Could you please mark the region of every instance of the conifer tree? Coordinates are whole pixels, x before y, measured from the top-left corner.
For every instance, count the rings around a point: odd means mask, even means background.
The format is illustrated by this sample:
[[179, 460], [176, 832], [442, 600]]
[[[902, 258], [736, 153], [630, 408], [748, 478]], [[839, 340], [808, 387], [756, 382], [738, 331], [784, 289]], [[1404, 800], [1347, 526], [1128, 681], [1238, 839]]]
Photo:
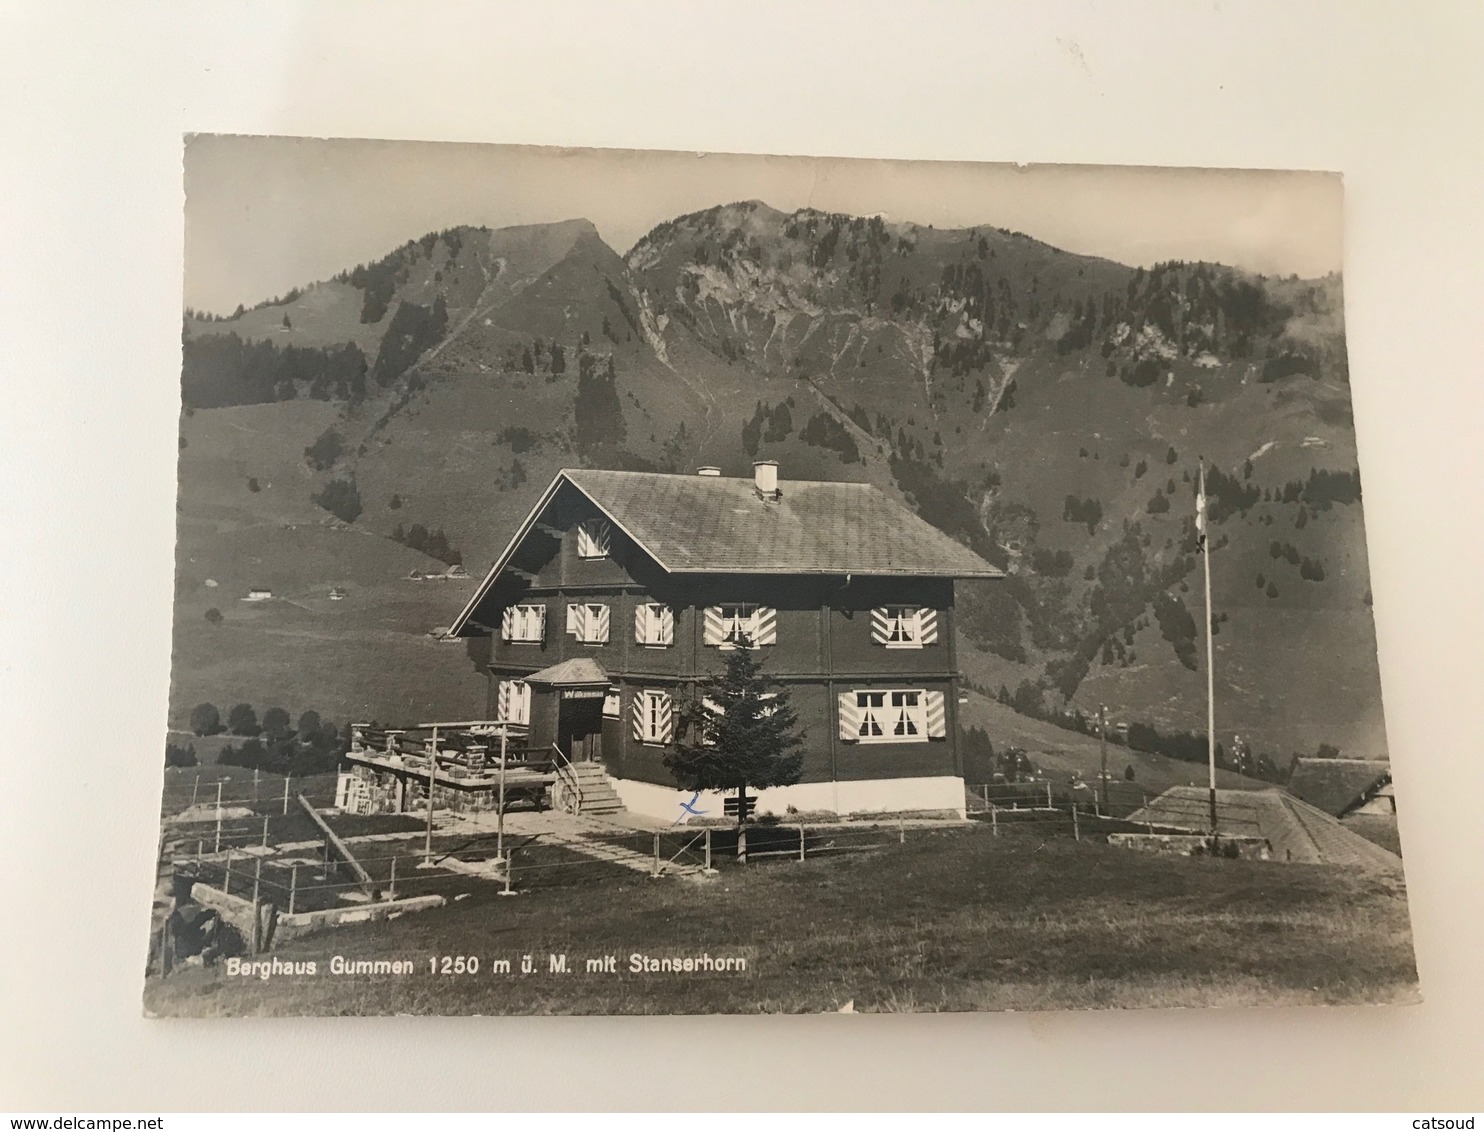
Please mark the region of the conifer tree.
[[786, 687], [762, 673], [762, 666], [743, 639], [742, 646], [726, 654], [725, 669], [698, 682], [695, 696], [679, 705], [676, 715], [678, 740], [672, 753], [665, 755], [665, 764], [683, 789], [735, 792], [738, 799], [738, 859], [746, 862], [747, 790], [796, 784], [802, 775], [802, 735]]

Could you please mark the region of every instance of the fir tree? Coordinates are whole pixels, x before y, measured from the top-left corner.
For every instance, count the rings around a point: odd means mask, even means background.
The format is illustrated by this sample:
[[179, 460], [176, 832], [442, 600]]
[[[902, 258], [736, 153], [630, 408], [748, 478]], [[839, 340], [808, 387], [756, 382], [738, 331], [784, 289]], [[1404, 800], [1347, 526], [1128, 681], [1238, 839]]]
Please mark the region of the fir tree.
[[673, 753], [665, 755], [664, 763], [683, 789], [735, 792], [738, 798], [738, 858], [746, 861], [746, 796], [749, 788], [761, 789], [798, 783], [802, 772], [802, 739], [786, 688], [763, 673], [750, 648], [742, 647], [727, 653], [724, 670], [700, 681], [694, 697], [681, 703], [676, 714], [678, 739]]

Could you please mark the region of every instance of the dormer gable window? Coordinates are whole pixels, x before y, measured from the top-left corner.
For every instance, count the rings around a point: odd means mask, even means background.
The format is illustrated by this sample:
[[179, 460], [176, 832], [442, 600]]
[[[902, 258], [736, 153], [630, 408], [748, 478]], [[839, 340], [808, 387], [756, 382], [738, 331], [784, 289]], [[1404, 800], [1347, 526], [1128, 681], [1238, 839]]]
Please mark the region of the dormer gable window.
[[611, 544], [611, 526], [607, 520], [599, 518], [582, 521], [577, 528], [577, 547], [579, 557], [585, 559], [603, 559], [610, 556]]

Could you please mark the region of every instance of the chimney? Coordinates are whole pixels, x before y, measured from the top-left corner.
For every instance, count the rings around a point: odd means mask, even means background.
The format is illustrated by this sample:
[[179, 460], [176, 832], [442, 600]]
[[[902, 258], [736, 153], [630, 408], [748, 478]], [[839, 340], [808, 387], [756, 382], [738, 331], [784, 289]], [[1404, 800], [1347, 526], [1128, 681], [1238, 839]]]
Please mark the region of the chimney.
[[702, 466], [697, 469], [697, 475], [705, 477], [719, 477], [721, 474], [721, 468], [714, 466]]
[[779, 497], [778, 480], [778, 465], [775, 460], [754, 461], [754, 485], [759, 494], [766, 498], [775, 498]]

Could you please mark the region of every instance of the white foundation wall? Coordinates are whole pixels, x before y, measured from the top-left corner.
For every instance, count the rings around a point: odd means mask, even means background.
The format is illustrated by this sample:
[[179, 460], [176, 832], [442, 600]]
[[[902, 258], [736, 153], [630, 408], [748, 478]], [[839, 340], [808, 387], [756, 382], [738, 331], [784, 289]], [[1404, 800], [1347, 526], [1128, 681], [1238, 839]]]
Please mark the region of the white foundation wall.
[[[919, 811], [947, 811], [963, 817], [965, 808], [965, 785], [961, 777], [937, 776], [914, 778], [878, 779], [844, 782], [807, 783], [754, 791], [758, 799], [754, 813], [784, 816], [790, 806], [801, 812], [828, 812], [843, 815], [859, 813], [893, 813]], [[609, 776], [625, 808], [636, 814], [669, 821], [694, 817], [713, 819], [724, 817], [724, 793], [703, 791], [694, 802], [691, 791]]]

